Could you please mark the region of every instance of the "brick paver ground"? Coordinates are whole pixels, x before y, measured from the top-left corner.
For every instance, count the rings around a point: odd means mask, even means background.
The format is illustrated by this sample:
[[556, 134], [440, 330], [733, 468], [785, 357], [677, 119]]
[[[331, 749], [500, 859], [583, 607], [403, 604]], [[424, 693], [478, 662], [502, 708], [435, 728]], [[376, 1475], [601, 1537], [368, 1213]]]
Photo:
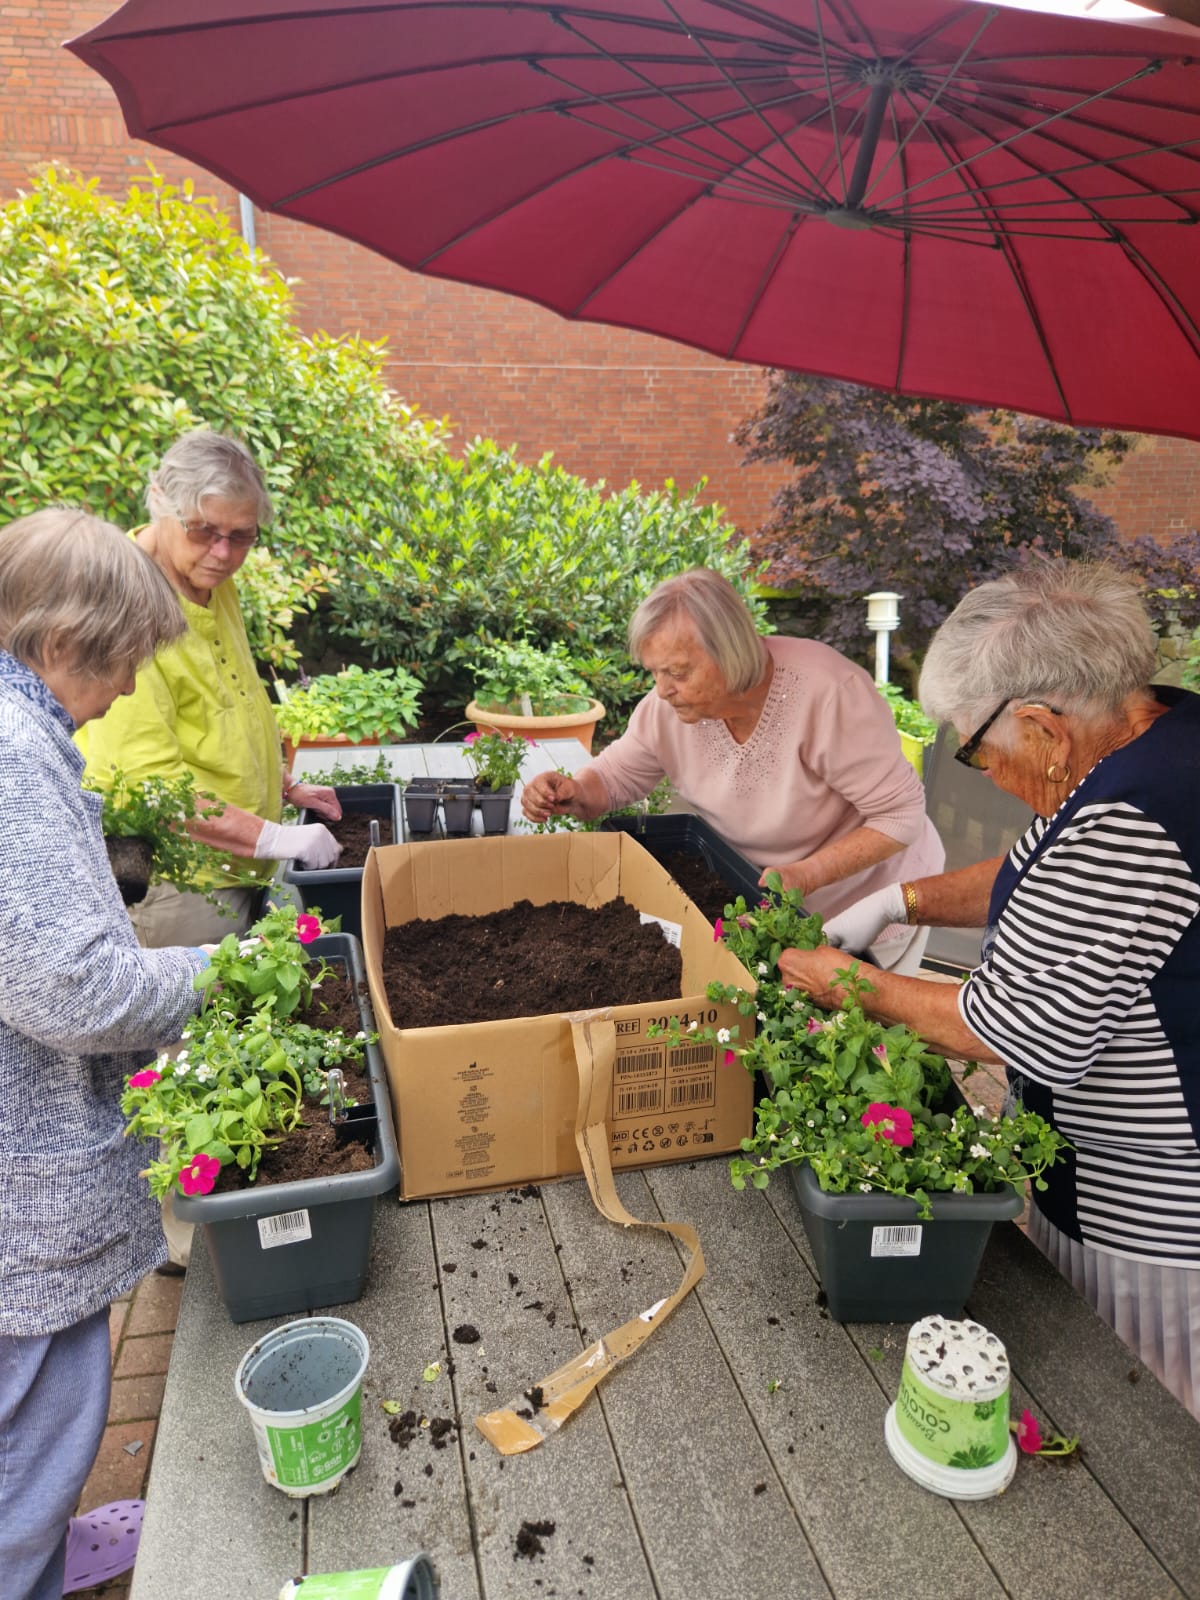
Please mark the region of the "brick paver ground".
[[[100, 1451], [83, 1491], [78, 1508], [82, 1513], [117, 1500], [144, 1498], [153, 1454], [154, 1441], [184, 1279], [153, 1274], [142, 1280], [126, 1298], [113, 1304], [110, 1316], [110, 1336], [113, 1360], [113, 1382], [108, 1421]], [[130, 1593], [131, 1571], [81, 1594], [111, 1600], [121, 1600]]]

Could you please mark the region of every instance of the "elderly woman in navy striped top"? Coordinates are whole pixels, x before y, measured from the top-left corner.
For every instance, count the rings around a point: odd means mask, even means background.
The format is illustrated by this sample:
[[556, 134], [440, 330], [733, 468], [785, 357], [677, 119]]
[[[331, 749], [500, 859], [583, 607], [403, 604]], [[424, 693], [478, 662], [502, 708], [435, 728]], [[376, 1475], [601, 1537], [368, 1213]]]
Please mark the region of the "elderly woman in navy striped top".
[[[1037, 813], [1009, 856], [876, 892], [830, 921], [826, 936], [848, 948], [863, 948], [894, 917], [939, 926], [988, 926], [981, 964], [961, 987], [862, 968], [875, 990], [864, 1002], [881, 1021], [905, 1023], [951, 1057], [1004, 1063], [1012, 1095], [1050, 1120], [1075, 1146], [1032, 1200], [1030, 1234], [1102, 1316], [1195, 1414], [1200, 1415], [1200, 788], [1200, 696], [1152, 684], [1156, 643], [1134, 586], [1110, 568], [1054, 561], [980, 586], [965, 597], [934, 637], [921, 675], [921, 702], [931, 716], [954, 725], [962, 742], [956, 755]], [[810, 953], [786, 951], [778, 963], [786, 980], [826, 1005], [837, 1001], [833, 974], [848, 958], [826, 947]]]

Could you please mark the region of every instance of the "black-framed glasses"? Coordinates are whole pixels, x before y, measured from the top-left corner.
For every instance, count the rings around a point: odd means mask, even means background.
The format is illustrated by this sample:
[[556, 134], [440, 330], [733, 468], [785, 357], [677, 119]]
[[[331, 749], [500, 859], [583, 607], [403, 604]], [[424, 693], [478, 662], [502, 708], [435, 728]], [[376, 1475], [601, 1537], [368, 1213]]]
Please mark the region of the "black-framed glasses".
[[954, 759], [976, 770], [984, 769], [984, 763], [979, 753], [979, 747], [984, 736], [1011, 702], [1006, 697], [976, 730], [954, 753]]
[[253, 532], [226, 532], [207, 523], [186, 523], [182, 524], [186, 535], [191, 542], [197, 545], [207, 545], [211, 547], [224, 540], [229, 544], [233, 551], [248, 551], [257, 542], [258, 532], [257, 526]]

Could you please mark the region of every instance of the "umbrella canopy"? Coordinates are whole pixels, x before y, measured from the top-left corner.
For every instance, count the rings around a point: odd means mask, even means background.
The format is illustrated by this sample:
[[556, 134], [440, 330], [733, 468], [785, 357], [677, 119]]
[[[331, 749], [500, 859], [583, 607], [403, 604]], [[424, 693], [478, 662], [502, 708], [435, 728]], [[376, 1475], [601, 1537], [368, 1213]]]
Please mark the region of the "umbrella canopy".
[[191, 159], [248, 194], [259, 207], [347, 236], [412, 270], [524, 296], [565, 316], [648, 331], [739, 361], [796, 369], [914, 393], [995, 404], [1075, 422], [1200, 437], [1200, 67], [1190, 56], [1187, 26], [1103, 23], [951, 0], [247, 0], [133, 0], [69, 47], [114, 86], [131, 134]]

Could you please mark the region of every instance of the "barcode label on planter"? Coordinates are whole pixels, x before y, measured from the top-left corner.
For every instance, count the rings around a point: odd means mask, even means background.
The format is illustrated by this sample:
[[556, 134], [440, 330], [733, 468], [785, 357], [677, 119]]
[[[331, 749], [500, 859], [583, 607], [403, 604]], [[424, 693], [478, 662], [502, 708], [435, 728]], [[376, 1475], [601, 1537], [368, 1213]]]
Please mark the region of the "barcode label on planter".
[[303, 1209], [259, 1219], [258, 1224], [261, 1248], [267, 1249], [311, 1239], [312, 1233], [308, 1209]]
[[920, 1254], [922, 1229], [920, 1225], [892, 1225], [873, 1227], [870, 1253], [872, 1257], [883, 1256], [916, 1256]]

